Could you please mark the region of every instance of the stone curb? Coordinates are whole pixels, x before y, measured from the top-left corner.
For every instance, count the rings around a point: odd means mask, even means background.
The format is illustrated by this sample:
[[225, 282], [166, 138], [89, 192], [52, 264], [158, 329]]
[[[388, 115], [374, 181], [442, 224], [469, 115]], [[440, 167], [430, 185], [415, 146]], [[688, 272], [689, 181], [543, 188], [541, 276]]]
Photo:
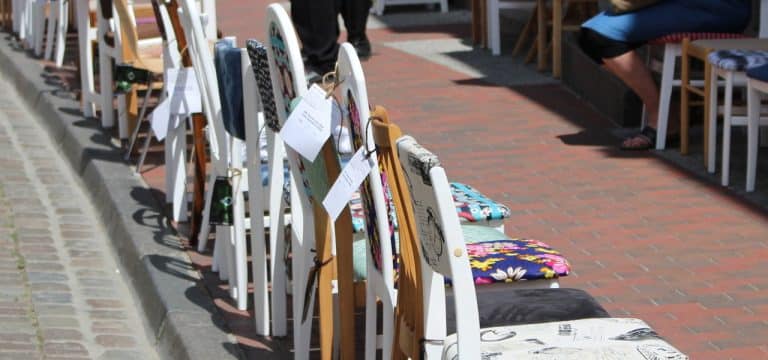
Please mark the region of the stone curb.
[[3, 31], [0, 41], [0, 72], [13, 84], [79, 176], [109, 235], [113, 249], [119, 258], [120, 265], [143, 311], [144, 323], [155, 338], [153, 343], [161, 357], [171, 359], [212, 359], [245, 358], [228, 330], [205, 288], [199, 284], [200, 276], [192, 264], [152, 194], [150, 189], [122, 158], [122, 152], [112, 140], [108, 132], [100, 127], [97, 119], [86, 119], [81, 114], [78, 101], [68, 92], [49, 82], [43, 67], [26, 52], [17, 48], [11, 36]]

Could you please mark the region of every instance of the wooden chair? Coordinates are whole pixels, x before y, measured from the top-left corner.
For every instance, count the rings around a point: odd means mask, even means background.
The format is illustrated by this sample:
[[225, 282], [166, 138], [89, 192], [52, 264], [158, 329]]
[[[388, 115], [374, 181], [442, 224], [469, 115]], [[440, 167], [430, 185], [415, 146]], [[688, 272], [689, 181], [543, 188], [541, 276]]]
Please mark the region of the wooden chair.
[[[47, 20], [48, 25], [45, 46], [44, 59], [53, 60], [57, 67], [62, 67], [66, 45], [66, 36], [69, 18], [69, 7], [70, 0], [54, 0], [49, 3], [49, 10]], [[54, 51], [55, 44], [55, 53]]]
[[[419, 145], [412, 137], [403, 136], [399, 128], [390, 122], [384, 109], [378, 106], [373, 112], [373, 134], [380, 160], [389, 180], [400, 229], [400, 264], [398, 284], [398, 302], [396, 310], [394, 358], [444, 358], [477, 359], [494, 353], [502, 358], [523, 357], [531, 351], [556, 351], [547, 348], [560, 346], [579, 349], [578, 354], [550, 353], [557, 358], [584, 358], [610, 351], [632, 358], [640, 358], [644, 355], [672, 354], [681, 359], [686, 357], [663, 341], [642, 321], [635, 319], [613, 319], [586, 293], [573, 289], [512, 289], [496, 288], [480, 297], [476, 295], [470, 263], [479, 254], [466, 246], [452, 202], [447, 179], [437, 157]], [[621, 338], [637, 332], [649, 335], [633, 341], [601, 340], [617, 336]], [[443, 277], [450, 277], [453, 290], [447, 299]], [[446, 336], [450, 319], [455, 325], [456, 334]], [[597, 334], [598, 341], [585, 338]], [[543, 341], [531, 342], [531, 338], [538, 338]], [[573, 336], [563, 338], [564, 332]]]

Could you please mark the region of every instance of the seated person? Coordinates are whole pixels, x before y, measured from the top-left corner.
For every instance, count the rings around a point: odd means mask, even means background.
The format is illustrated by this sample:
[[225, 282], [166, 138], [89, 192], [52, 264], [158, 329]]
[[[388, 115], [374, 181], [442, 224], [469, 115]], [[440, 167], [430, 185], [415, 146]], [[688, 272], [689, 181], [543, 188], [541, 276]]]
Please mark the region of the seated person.
[[652, 78], [650, 71], [635, 50], [649, 41], [669, 34], [689, 32], [707, 32], [740, 33], [745, 29], [750, 19], [751, 1], [747, 0], [662, 0], [655, 4], [634, 11], [617, 14], [606, 10], [582, 24], [579, 40], [580, 46], [587, 55], [617, 76], [641, 98], [647, 111], [647, 125], [636, 135], [624, 140], [621, 145], [622, 150], [646, 150], [655, 146], [656, 129], [658, 120], [659, 90]]

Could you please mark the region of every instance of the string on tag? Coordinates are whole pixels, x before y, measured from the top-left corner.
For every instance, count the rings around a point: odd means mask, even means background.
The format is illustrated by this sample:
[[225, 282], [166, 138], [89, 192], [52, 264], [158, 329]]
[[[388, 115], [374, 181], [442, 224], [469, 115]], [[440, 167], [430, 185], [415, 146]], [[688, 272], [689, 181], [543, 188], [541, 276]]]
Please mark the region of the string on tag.
[[[376, 153], [376, 147], [374, 140], [375, 139], [367, 139], [366, 144], [365, 158], [368, 159], [372, 154]], [[370, 126], [373, 120], [377, 120], [382, 121], [381, 117], [375, 116], [369, 116], [368, 120], [367, 121], [365, 131], [365, 135], [366, 139], [369, 133]], [[370, 147], [367, 145], [372, 143], [373, 141], [374, 145], [373, 143], [373, 149], [371, 150], [367, 149]]]

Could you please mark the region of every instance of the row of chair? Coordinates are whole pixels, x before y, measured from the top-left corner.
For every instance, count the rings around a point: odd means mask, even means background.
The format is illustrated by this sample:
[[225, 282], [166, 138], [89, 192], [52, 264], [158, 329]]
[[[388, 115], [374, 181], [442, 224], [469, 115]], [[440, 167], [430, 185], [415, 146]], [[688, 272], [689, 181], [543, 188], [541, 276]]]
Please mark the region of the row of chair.
[[[509, 238], [491, 228], [461, 228], [451, 187], [445, 178], [432, 178], [430, 172], [438, 163], [413, 142], [407, 147], [413, 153], [395, 166], [392, 156], [395, 141], [403, 142], [383, 110], [378, 110], [368, 117], [368, 103], [358, 101], [366, 98], [362, 70], [351, 46], [343, 45], [335, 83], [341, 89], [340, 104], [349, 120], [354, 145], [368, 150], [372, 164], [372, 172], [360, 194], [367, 231], [367, 249], [366, 320], [374, 321], [377, 296], [385, 304], [383, 344], [384, 357], [418, 357], [422, 350], [435, 357], [460, 352], [461, 359], [479, 357], [482, 350], [471, 320], [475, 295], [469, 290], [484, 282], [507, 283], [522, 279], [527, 271], [510, 265], [534, 262], [546, 270], [529, 278], [547, 280], [516, 283], [542, 288], [520, 296], [520, 300], [538, 295], [537, 306], [544, 300], [566, 302], [565, 319], [605, 317], [604, 311], [586, 293], [567, 289], [549, 291], [554, 277], [567, 274], [567, 264], [556, 252], [539, 242]], [[354, 307], [353, 262], [353, 228], [350, 210], [343, 211], [338, 219], [331, 219], [322, 207], [321, 202], [341, 169], [334, 141], [328, 139], [316, 161], [310, 162], [288, 146], [286, 150], [291, 176], [291, 240], [295, 355], [300, 358], [308, 357], [314, 297], [318, 297], [320, 313], [320, 344], [324, 358], [330, 356], [334, 342], [338, 342], [342, 358], [354, 358], [354, 320], [350, 308]], [[264, 121], [280, 128], [284, 125], [295, 99], [308, 94], [297, 38], [287, 15], [280, 5], [271, 5], [267, 11], [267, 54], [277, 122], [264, 117]], [[444, 342], [447, 321], [423, 321], [442, 317], [446, 307], [438, 293], [426, 294], [443, 288], [444, 280], [437, 274], [448, 275], [455, 292], [455, 324], [460, 327], [457, 346]], [[621, 331], [642, 329], [652, 335], [641, 337], [645, 343], [642, 351], [653, 353], [659, 349], [674, 353], [675, 349], [659, 340], [638, 320], [593, 320], [586, 327]], [[483, 278], [469, 269], [470, 255], [478, 262], [493, 262], [483, 256], [503, 256], [508, 249], [509, 262], [489, 272], [488, 266], [479, 266], [477, 273], [490, 272]], [[368, 357], [376, 353], [375, 323], [367, 322], [366, 340]], [[265, 280], [265, 262], [254, 261], [254, 279]], [[416, 192], [417, 179], [426, 184], [441, 184], [435, 192]], [[280, 243], [270, 242], [271, 260], [281, 262]], [[255, 95], [253, 79], [243, 78], [244, 94]], [[256, 303], [264, 309], [266, 289], [258, 286], [253, 293], [260, 298]], [[242, 66], [244, 76], [263, 71], [252, 64]], [[282, 167], [282, 155], [270, 152], [269, 163]], [[400, 166], [419, 172], [406, 182]], [[282, 301], [284, 294], [275, 291], [273, 274], [272, 304]], [[484, 241], [474, 242], [464, 237], [478, 233], [486, 235]], [[246, 128], [259, 129], [259, 123], [252, 118], [244, 123]], [[438, 271], [434, 275], [417, 276], [428, 266]], [[281, 172], [270, 174], [270, 182], [283, 178]], [[251, 241], [258, 239], [251, 217]], [[394, 282], [395, 264], [387, 259], [397, 259], [397, 288]], [[639, 351], [633, 346], [625, 346], [627, 355]], [[409, 194], [427, 196], [409, 202]], [[334, 312], [334, 292], [341, 310]], [[204, 65], [212, 57], [208, 55], [199, 55]], [[256, 107], [264, 107], [264, 98], [259, 97]], [[241, 238], [234, 236], [235, 254]], [[334, 335], [334, 321], [339, 321], [339, 331]], [[245, 63], [247, 50], [241, 49], [242, 59]], [[279, 145], [279, 138], [272, 136], [268, 139]], [[233, 190], [235, 204], [239, 201], [237, 190]], [[206, 84], [213, 94], [217, 85]], [[249, 186], [249, 203], [255, 189]], [[521, 249], [528, 251], [527, 256], [518, 256]], [[235, 261], [240, 263], [243, 255], [235, 255]], [[551, 311], [543, 318], [553, 321]], [[441, 193], [439, 203], [431, 198]], [[550, 264], [542, 254], [551, 254]], [[396, 223], [397, 240], [392, 241]], [[273, 218], [282, 213], [269, 211]], [[451, 264], [454, 257], [463, 263]], [[207, 51], [196, 45], [194, 51]], [[393, 209], [397, 223], [391, 221]], [[522, 301], [514, 307], [526, 307]], [[388, 144], [391, 152], [382, 151]], [[269, 230], [280, 232], [279, 226]], [[431, 203], [435, 206], [418, 208]], [[225, 241], [224, 247], [234, 246]], [[259, 154], [249, 149], [248, 154]]]
[[[400, 131], [381, 106], [370, 109], [363, 70], [352, 45], [341, 46], [335, 80], [324, 84], [328, 97], [335, 94], [342, 120], [351, 135], [351, 148], [364, 154], [371, 170], [354, 200], [333, 220], [321, 204], [342, 170], [342, 159], [332, 138], [326, 141], [318, 158], [311, 162], [280, 141], [279, 133], [296, 102], [308, 94], [299, 43], [289, 17], [280, 4], [267, 7], [266, 44], [248, 40], [246, 48], [236, 48], [236, 39], [224, 38], [211, 47], [211, 32], [205, 30], [206, 17], [194, 0], [152, 1], [152, 11], [162, 33], [161, 62], [138, 50], [137, 9], [124, 0], [98, 2], [96, 39], [100, 44], [101, 116], [112, 112], [112, 75], [105, 57], [149, 73], [143, 89], [134, 84], [128, 94], [142, 90], [147, 94], [138, 119], [142, 120], [155, 78], [163, 77], [160, 101], [171, 99], [179, 83], [194, 75], [208, 129], [206, 138], [194, 137], [193, 154], [187, 155], [186, 137], [190, 114], [173, 112], [163, 115], [153, 111], [152, 123], [166, 121], [167, 187], [168, 198], [181, 197], [173, 215], [180, 218], [186, 211], [184, 164], [188, 157], [210, 155], [204, 217], [199, 236], [199, 250], [206, 251], [212, 220], [216, 223], [212, 266], [229, 285], [230, 295], [238, 308], [245, 309], [248, 302], [247, 241], [250, 237], [255, 329], [259, 334], [281, 336], [287, 333], [286, 296], [292, 295], [294, 355], [298, 359], [309, 358], [315, 300], [319, 310], [319, 340], [322, 358], [355, 358], [355, 333], [354, 308], [366, 301], [365, 357], [374, 359], [379, 348], [384, 358], [473, 358], [535, 354], [576, 357], [604, 355], [686, 358], [639, 319], [613, 319], [589, 294], [577, 289], [559, 289], [559, 278], [570, 273], [570, 266], [563, 256], [541, 241], [506, 237], [501, 226], [509, 211], [465, 184], [449, 183], [437, 157]], [[213, 220], [215, 207], [231, 209], [230, 221]], [[92, 34], [90, 22], [79, 29], [89, 48]], [[382, 335], [377, 334], [377, 301], [382, 302]], [[186, 67], [186, 79], [169, 81], [171, 70], [181, 74]], [[139, 105], [126, 98], [117, 112]], [[289, 250], [292, 265], [285, 268]]]

